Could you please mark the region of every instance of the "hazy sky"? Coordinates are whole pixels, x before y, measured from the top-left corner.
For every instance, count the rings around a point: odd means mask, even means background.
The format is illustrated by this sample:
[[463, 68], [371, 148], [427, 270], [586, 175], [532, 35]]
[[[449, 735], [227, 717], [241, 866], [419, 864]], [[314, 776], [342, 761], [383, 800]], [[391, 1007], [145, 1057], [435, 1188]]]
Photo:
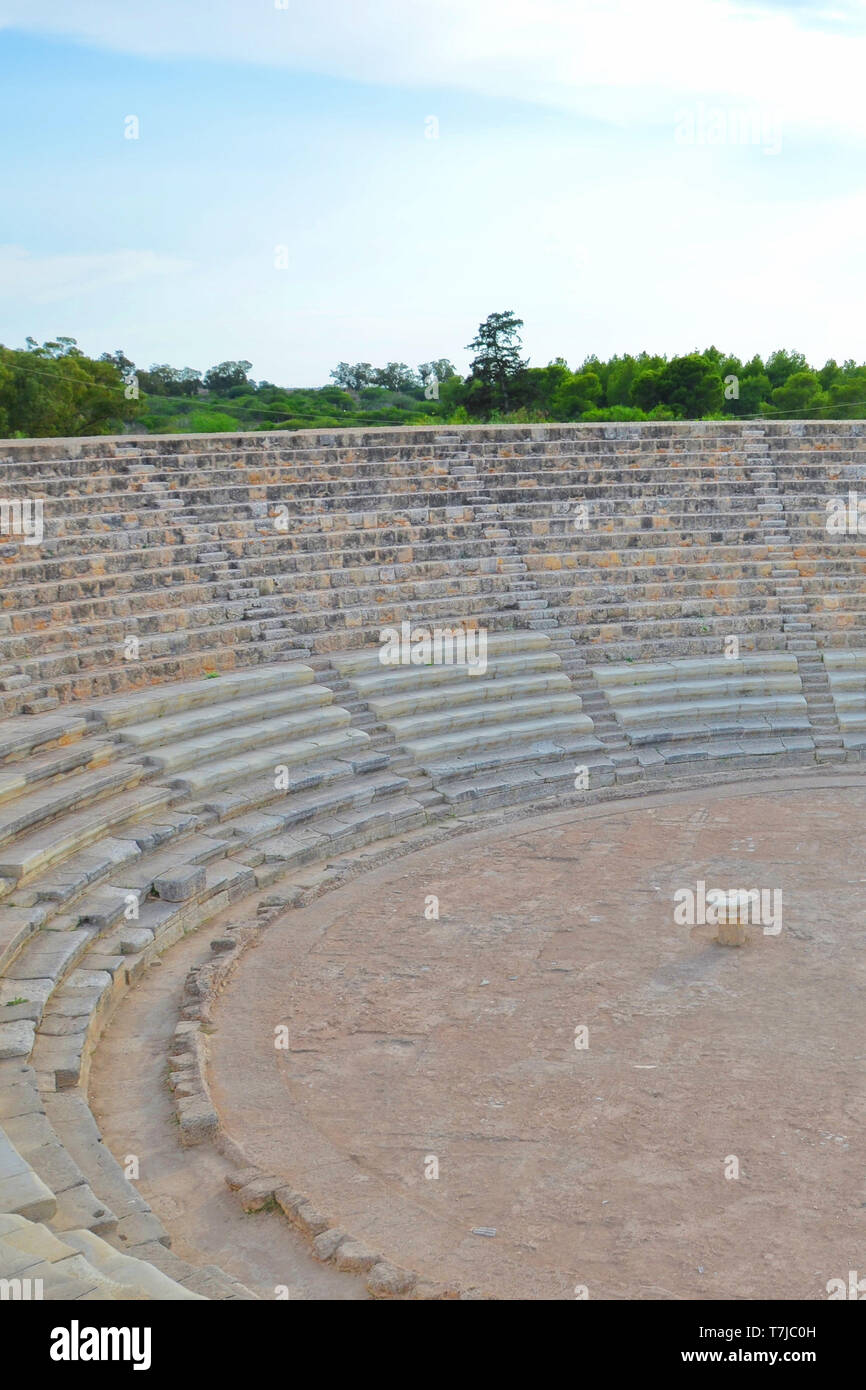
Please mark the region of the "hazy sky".
[[444, 355], [466, 368], [465, 345], [488, 312], [513, 308], [525, 321], [524, 346], [535, 366], [561, 354], [575, 367], [588, 352], [687, 351], [713, 343], [746, 355], [788, 345], [816, 360], [866, 357], [866, 99], [866, 4], [784, 0], [308, 0], [97, 0], [0, 0], [0, 207], [0, 341], [15, 346], [68, 333], [89, 353], [121, 348], [142, 367], [158, 361], [204, 369], [224, 358], [247, 357], [256, 378], [296, 385], [322, 385], [338, 359], [417, 362]]

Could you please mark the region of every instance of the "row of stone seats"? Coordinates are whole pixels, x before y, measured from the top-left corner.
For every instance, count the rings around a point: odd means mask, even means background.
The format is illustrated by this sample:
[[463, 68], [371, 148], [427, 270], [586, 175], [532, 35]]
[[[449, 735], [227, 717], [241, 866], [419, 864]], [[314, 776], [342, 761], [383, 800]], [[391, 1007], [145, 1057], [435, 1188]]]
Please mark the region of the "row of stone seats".
[[[589, 457], [626, 454], [651, 458], [658, 454], [706, 456], [707, 452], [739, 449], [743, 428], [737, 421], [643, 425], [562, 425], [492, 426], [461, 427], [460, 432], [412, 427], [338, 432], [276, 432], [257, 434], [189, 435], [134, 438], [106, 438], [12, 441], [0, 463], [0, 480], [13, 480], [18, 469], [26, 465], [32, 477], [89, 476], [89, 462], [96, 462], [100, 473], [159, 471], [187, 466], [191, 457], [206, 456], [245, 472], [251, 465], [279, 464], [321, 466], [429, 462], [452, 457], [457, 450], [479, 459], [572, 456], [578, 448]], [[844, 432], [845, 422], [836, 422], [836, 430]]]
[[382, 664], [380, 650], [333, 654], [332, 662], [388, 729], [400, 747], [409, 752], [450, 806], [482, 802], [486, 806], [542, 799], [554, 794], [567, 797], [575, 787], [576, 763], [586, 768], [591, 787], [613, 784], [616, 770], [548, 638], [543, 632], [488, 633], [484, 668], [459, 661], [443, 664]]
[[[81, 560], [103, 553], [110, 562], [112, 553], [136, 549], [147, 530], [150, 542], [180, 547], [183, 535], [190, 534], [189, 547], [201, 536], [223, 539], [240, 538], [255, 520], [263, 524], [282, 507], [289, 510], [293, 535], [307, 530], [368, 529], [409, 525], [416, 516], [464, 507], [477, 490], [451, 477], [449, 491], [433, 491], [425, 486], [412, 495], [390, 494], [385, 481], [377, 480], [376, 489], [367, 499], [352, 494], [353, 479], [348, 477], [331, 485], [333, 498], [315, 496], [316, 484], [311, 484], [308, 502], [290, 482], [264, 487], [234, 485], [223, 498], [217, 485], [203, 485], [198, 496], [185, 487], [179, 494], [184, 505], [170, 510], [136, 494], [80, 499], [62, 492], [44, 504], [45, 534], [37, 556], [24, 545], [7, 539], [2, 552], [8, 560], [33, 561], [48, 558], [56, 561], [46, 577], [70, 578], [86, 573]], [[676, 476], [665, 465], [630, 476], [615, 468], [590, 473], [575, 460], [571, 468], [558, 474], [509, 475], [509, 486], [484, 484], [489, 501], [519, 508], [513, 515], [532, 515], [519, 509], [532, 503], [539, 517], [556, 513], [575, 500], [587, 501], [595, 518], [617, 518], [632, 512], [643, 520], [630, 523], [633, 527], [675, 525], [674, 517], [688, 515], [691, 523], [711, 530], [720, 511], [741, 522], [758, 509], [753, 488], [748, 482], [710, 481], [697, 468]], [[82, 558], [80, 544], [83, 538], [89, 548]], [[181, 549], [177, 562], [188, 559]]]
[[[568, 633], [591, 662], [603, 651], [605, 658], [620, 661], [657, 656], [672, 657], [698, 651], [718, 653], [726, 636], [735, 631], [749, 648], [772, 650], [785, 646], [771, 553], [760, 532], [760, 501], [749, 472], [742, 438], [718, 451], [709, 446], [699, 459], [669, 455], [649, 465], [641, 455], [617, 477], [587, 469], [583, 458], [560, 459], [555, 473], [521, 479], [533, 501], [520, 503], [508, 462], [498, 461], [494, 487], [483, 472], [489, 494], [508, 503], [497, 510], [543, 602], [544, 612], [536, 624]], [[588, 507], [587, 529], [576, 527], [572, 505], [579, 501]], [[560, 493], [570, 492], [572, 507], [556, 501], [555, 475]], [[542, 512], [550, 506], [555, 520], [545, 523]]]
[[[290, 534], [278, 534], [271, 520], [225, 525], [216, 543], [226, 558], [248, 563], [260, 561], [259, 573], [270, 576], [282, 574], [284, 565], [298, 571], [341, 574], [370, 565], [383, 566], [411, 559], [415, 548], [429, 549], [431, 561], [462, 548], [467, 557], [492, 555], [492, 547], [486, 545], [482, 519], [476, 518], [469, 507], [423, 513], [418, 521], [381, 518], [368, 524], [345, 515], [343, 529], [324, 525], [321, 518], [298, 527], [292, 515]], [[201, 543], [166, 538], [165, 533], [147, 529], [129, 535], [137, 545], [118, 548], [109, 536], [113, 548], [103, 551], [97, 538], [92, 555], [86, 542], [76, 541], [72, 557], [66, 560], [53, 559], [46, 543], [45, 554], [9, 566], [7, 581], [21, 586], [19, 593], [5, 593], [2, 612], [47, 608], [53, 604], [100, 597], [116, 588], [118, 592], [140, 592], [164, 583], [163, 574], [169, 569], [173, 583], [201, 582], [215, 570], [224, 583], [233, 578], [229, 567], [219, 569], [218, 552], [203, 550]], [[347, 582], [364, 576], [349, 575]]]
[[[588, 468], [622, 464], [627, 468], [656, 467], [661, 461], [674, 470], [691, 467], [741, 470], [749, 427], [717, 422], [714, 432], [691, 433], [691, 425], [682, 422], [663, 432], [658, 426], [635, 425], [619, 431], [616, 426], [558, 425], [489, 427], [467, 426], [448, 434], [416, 427], [333, 435], [311, 432], [208, 436], [204, 435], [145, 437], [134, 450], [111, 440], [105, 450], [98, 440], [18, 441], [0, 462], [0, 481], [15, 483], [26, 466], [27, 475], [49, 485], [60, 479], [68, 486], [78, 482], [80, 495], [133, 488], [159, 496], [159, 489], [173, 479], [222, 472], [226, 486], [245, 479], [264, 484], [274, 480], [274, 469], [300, 484], [350, 477], [362, 482], [384, 475], [392, 489], [403, 479], [443, 480], [454, 465], [469, 461], [486, 475], [512, 471], [541, 472], [566, 467], [579, 455]], [[846, 460], [862, 446], [862, 437], [852, 437], [828, 423], [817, 444], [833, 463]], [[787, 458], [807, 457], [816, 441], [796, 441], [783, 455]], [[99, 479], [94, 482], [91, 463], [96, 463]]]
[[845, 748], [862, 757], [866, 748], [866, 649], [841, 651], [824, 650], [823, 660], [838, 721], [841, 728]]
[[0, 465], [0, 480], [14, 478], [18, 469], [26, 465], [34, 477], [88, 473], [88, 462], [96, 461], [103, 472], [181, 467], [189, 455], [208, 455], [242, 471], [259, 463], [356, 465], [450, 459], [456, 452], [480, 461], [583, 453], [588, 457], [608, 455], [706, 457], [741, 450], [744, 437], [758, 431], [777, 453], [796, 454], [817, 446], [835, 460], [836, 452], [860, 448], [865, 434], [861, 421], [762, 421], [758, 426], [733, 420], [641, 424], [470, 426], [451, 431], [405, 428], [336, 432], [275, 432], [258, 435], [162, 436], [157, 439], [108, 438], [13, 441]]
[[495, 489], [570, 484], [576, 462], [588, 483], [601, 486], [618, 476], [632, 485], [664, 477], [673, 485], [695, 478], [712, 479], [738, 487], [748, 478], [741, 454], [730, 454], [724, 462], [712, 463], [698, 453], [677, 464], [674, 454], [635, 455], [619, 449], [603, 454], [586, 454], [578, 443], [567, 455], [536, 452], [467, 464], [458, 452], [432, 461], [422, 457], [375, 463], [373, 453], [361, 461], [299, 464], [272, 460], [266, 449], [245, 456], [245, 464], [230, 465], [205, 453], [198, 462], [179, 464], [163, 457], [156, 471], [98, 472], [100, 460], [80, 460], [77, 473], [56, 472], [46, 477], [32, 464], [0, 467], [0, 483], [5, 497], [27, 497], [35, 487], [48, 510], [64, 500], [74, 502], [76, 515], [97, 517], [108, 514], [132, 517], [145, 510], [181, 513], [189, 501], [204, 506], [294, 499], [301, 506], [321, 503], [324, 511], [331, 510], [329, 503], [351, 498], [364, 511], [366, 498], [404, 498], [410, 507], [419, 491], [447, 505], [449, 493], [459, 494], [479, 478]]
[[[306, 501], [318, 514], [348, 507], [352, 498], [359, 509], [383, 500], [390, 508], [413, 504], [413, 494], [420, 490], [442, 500], [441, 492], [461, 493], [467, 480], [440, 460], [430, 459], [430, 442], [413, 450], [396, 449], [397, 461], [376, 462], [345, 449], [335, 462], [323, 463], [320, 458], [331, 450], [309, 449], [315, 461], [305, 465], [285, 460], [299, 457], [287, 449], [279, 462], [267, 462], [273, 456], [264, 443], [261, 452], [240, 454], [233, 467], [220, 467], [220, 454], [204, 453], [200, 468], [172, 469], [178, 458], [187, 463], [189, 456], [151, 455], [162, 466], [154, 473], [155, 462], [144, 466], [138, 476], [129, 463], [122, 473], [85, 477], [86, 490], [78, 489], [75, 476], [55, 476], [43, 480], [46, 502], [72, 503], [76, 517], [108, 513], [117, 525], [133, 520], [144, 510], [167, 510], [178, 521], [187, 507], [218, 509], [225, 518], [235, 506], [257, 501], [290, 501], [301, 510]], [[528, 488], [543, 490], [547, 485], [561, 487], [565, 480], [603, 488], [612, 480], [647, 485], [655, 477], [661, 486], [681, 487], [697, 479], [724, 481], [735, 490], [745, 484], [742, 441], [730, 441], [727, 454], [707, 457], [706, 450], [689, 455], [685, 466], [674, 448], [630, 455], [627, 444], [612, 440], [603, 454], [592, 454], [590, 441], [578, 440], [563, 454], [563, 440], [539, 442], [530, 453], [507, 449], [500, 442], [495, 461], [483, 464], [480, 476], [503, 500], [516, 500]], [[33, 465], [16, 470], [8, 463], [6, 490], [11, 495], [28, 495], [40, 475]], [[509, 499], [505, 487], [509, 481], [519, 490]], [[369, 456], [383, 452], [370, 446]], [[638, 459], [639, 471], [627, 460]]]
[[811, 760], [815, 747], [796, 657], [787, 652], [749, 654], [738, 658], [703, 658], [644, 663], [608, 664], [593, 668], [593, 674], [604, 690], [617, 721], [644, 767], [653, 773], [662, 773], [665, 767], [708, 759], [723, 761], [729, 766], [755, 766], [768, 759], [781, 766]]
[[671, 535], [669, 545], [658, 545], [657, 533], [646, 533], [636, 544], [612, 536], [610, 548], [568, 546], [570, 537], [553, 535], [545, 542], [535, 538], [525, 560], [527, 571], [545, 601], [546, 617], [590, 652], [598, 652], [615, 661], [644, 658], [651, 654], [667, 658], [698, 651], [719, 652], [723, 638], [732, 633], [756, 647], [783, 647], [783, 636], [770, 555], [763, 549], [738, 542], [703, 543], [686, 535]]
[[[353, 462], [303, 465], [266, 462], [267, 453], [248, 457], [245, 471], [227, 469], [206, 456], [198, 469], [163, 468], [157, 473], [99, 474], [96, 460], [91, 465], [94, 477], [56, 476], [44, 479], [30, 466], [20, 468], [3, 483], [5, 496], [28, 497], [37, 487], [47, 516], [52, 519], [51, 535], [71, 535], [81, 531], [122, 530], [144, 515], [180, 524], [193, 515], [204, 523], [232, 518], [238, 508], [290, 503], [297, 512], [324, 515], [334, 512], [398, 511], [423, 505], [447, 505], [451, 499], [459, 503], [472, 488], [473, 472], [461, 469], [458, 461], [402, 460], [396, 463]], [[505, 497], [508, 483], [517, 489], [514, 501], [528, 488], [561, 488], [570, 478], [575, 458], [579, 461], [585, 484], [603, 488], [619, 476], [635, 485], [649, 483], [655, 475], [662, 482], [686, 484], [690, 476], [707, 477], [708, 465], [695, 462], [686, 470], [670, 467], [662, 455], [636, 471], [618, 453], [600, 456], [591, 468], [579, 450], [572, 457], [567, 476], [559, 459], [554, 467], [543, 454], [508, 461], [508, 472], [479, 475]], [[729, 468], [718, 475], [727, 480], [734, 476]]]
[[[332, 469], [332, 478], [299, 483], [296, 469], [283, 466], [250, 467], [248, 475], [231, 477], [219, 469], [166, 476], [159, 486], [166, 490], [164, 496], [139, 489], [130, 475], [115, 479], [125, 490], [102, 488], [80, 495], [73, 479], [56, 478], [45, 488], [44, 509], [51, 522], [49, 539], [89, 532], [123, 531], [136, 526], [142, 517], [182, 526], [193, 516], [199, 524], [229, 522], [236, 515], [258, 515], [282, 502], [301, 517], [353, 513], [363, 516], [381, 511], [391, 517], [421, 505], [436, 507], [462, 503], [481, 480], [493, 499], [516, 503], [533, 496], [547, 500], [575, 491], [596, 495], [600, 499], [651, 493], [687, 500], [690, 490], [701, 488], [709, 501], [713, 494], [728, 495], [736, 506], [745, 504], [753, 491], [741, 465], [720, 467], [698, 462], [677, 468], [662, 456], [650, 465], [626, 466], [615, 456], [591, 467], [579, 451], [553, 469], [532, 460], [508, 460], [508, 470], [480, 474], [456, 468], [433, 479], [425, 474], [407, 477], [386, 472], [360, 479], [358, 466]], [[3, 485], [9, 495], [28, 496], [40, 484], [24, 473], [18, 481]]]
[[[327, 638], [322, 635], [332, 625], [341, 626], [341, 615], [332, 608], [320, 606], [311, 613], [306, 610], [300, 613], [295, 612], [295, 595], [281, 591], [271, 596], [274, 607], [267, 618], [244, 612], [227, 615], [218, 604], [202, 605], [209, 610], [205, 613], [199, 608], [203, 620], [200, 626], [187, 627], [179, 634], [173, 631], [177, 621], [176, 611], [169, 608], [150, 613], [147, 621], [153, 631], [148, 635], [146, 658], [158, 663], [154, 674], [159, 677], [180, 674], [177, 668], [180, 660], [189, 660], [196, 652], [204, 662], [211, 652], [226, 656], [220, 649], [231, 645], [234, 653], [250, 660], [259, 659], [266, 654], [261, 648], [271, 646], [271, 633], [286, 633], [286, 627], [268, 626], [287, 621], [299, 639], [323, 644], [316, 649], [326, 649]], [[263, 557], [261, 547], [267, 543], [248, 536], [236, 539], [237, 555], [230, 563], [242, 568], [244, 581], [255, 587], [255, 593], [261, 598], [265, 586], [283, 582], [274, 578], [274, 569], [279, 563], [279, 545], [272, 545], [271, 554]], [[116, 653], [84, 643], [78, 643], [78, 650], [74, 655], [67, 653], [65, 659], [67, 664], [76, 663], [79, 670], [100, 662], [107, 670], [103, 672], [104, 682], [100, 689], [89, 693], [103, 693], [113, 679], [120, 685], [123, 680], [123, 666], [112, 660]], [[727, 476], [725, 469], [739, 468], [742, 473], [743, 442], [729, 426], [724, 426], [719, 435], [726, 443], [726, 449], [717, 456], [723, 460], [721, 464], [704, 465], [702, 474], [712, 478]], [[700, 619], [709, 611], [712, 617], [717, 616], [711, 606], [714, 601], [717, 608], [721, 599], [717, 593], [687, 592], [688, 602], [705, 603], [694, 611], [692, 626], [672, 635], [684, 640], [699, 639], [701, 626]], [[491, 584], [488, 590], [498, 602], [489, 605], [493, 612], [480, 614], [478, 604], [474, 604], [474, 612], [465, 606], [458, 616], [478, 619], [482, 615], [485, 620], [495, 624], [498, 620], [497, 613], [504, 608], [513, 611], [515, 604], [506, 591]], [[391, 592], [395, 609], [405, 598], [404, 592], [394, 586], [397, 581], [394, 576], [389, 576], [377, 585], [371, 596], [374, 602], [381, 602], [383, 589]], [[765, 596], [759, 589], [746, 595], [745, 606], [739, 609], [726, 607], [718, 615], [724, 622], [729, 615], [737, 617], [738, 611], [751, 614]], [[570, 458], [563, 453], [563, 438], [567, 438], [567, 432], [560, 432], [562, 436], [551, 440], [542, 439], [542, 445], [551, 444], [554, 450], [558, 450], [563, 467], [570, 476], [575, 473], [573, 444]], [[371, 608], [356, 604], [345, 617], [344, 625], [356, 627], [370, 621], [375, 615]], [[637, 627], [630, 632], [628, 640], [649, 642], [658, 634], [653, 628], [651, 620], [659, 614], [652, 608], [648, 614], [645, 628]], [[80, 678], [75, 683], [74, 674], [66, 672], [60, 682], [59, 691], [62, 698], [75, 693], [82, 694]], [[341, 523], [341, 515], [333, 517], [305, 517], [299, 524], [323, 527], [330, 523]], [[669, 464], [677, 457], [677, 449], [672, 445], [664, 454], [656, 444], [655, 455], [646, 454], [642, 456], [662, 458]], [[614, 633], [608, 625], [588, 634], [590, 640], [613, 637]], [[685, 436], [707, 444], [715, 438], [715, 433], [697, 431], [693, 437], [689, 431]], [[351, 480], [358, 462], [356, 457], [347, 469], [344, 481], [344, 488], [352, 486]], [[333, 583], [334, 576], [343, 572], [332, 564], [325, 572], [329, 588]], [[623, 546], [645, 542], [646, 537], [621, 537]], [[479, 563], [496, 564], [495, 552], [478, 557]], [[140, 586], [149, 583], [151, 577], [145, 572], [135, 572]], [[674, 466], [668, 466], [666, 470], [668, 481], [658, 485], [672, 487], [670, 477], [678, 471]], [[376, 554], [379, 536], [373, 535], [367, 552]], [[461, 578], [464, 585], [472, 586], [474, 582], [473, 574], [464, 572]], [[601, 535], [601, 543], [608, 546], [621, 538]], [[515, 533], [522, 519], [519, 502], [512, 506], [519, 509], [514, 521]], [[702, 539], [702, 534], [691, 532], [687, 538], [691, 544]], [[117, 568], [125, 558], [128, 567], [129, 557], [117, 554], [113, 562]], [[392, 558], [378, 545], [379, 560]], [[342, 547], [351, 543], [351, 531], [341, 539]], [[524, 442], [524, 448], [536, 448], [536, 439]], [[176, 593], [178, 574], [173, 571], [169, 577], [175, 582], [173, 588]], [[619, 447], [619, 442], [615, 437], [604, 447]], [[508, 454], [510, 449], [499, 443], [499, 454]], [[746, 628], [750, 632], [755, 629], [756, 624], [753, 617]], [[645, 519], [633, 514], [632, 519], [637, 526]], [[17, 649], [13, 647], [9, 654], [10, 662], [15, 660]], [[470, 443], [467, 447], [472, 448], [473, 431], [466, 431]], [[330, 553], [345, 559], [346, 550]], [[495, 447], [487, 442], [481, 447], [488, 452]], [[430, 451], [430, 444], [422, 442], [419, 449]], [[549, 432], [532, 430], [531, 435], [542, 436]], [[21, 680], [30, 679], [30, 671], [21, 673]], [[540, 605], [550, 605], [550, 599], [546, 597], [540, 600]], [[340, 645], [339, 632], [330, 645]], [[671, 516], [660, 520], [670, 527]], [[369, 637], [369, 631], [359, 635], [362, 641]], [[591, 549], [593, 542], [591, 538], [583, 542]], [[716, 533], [710, 531], [707, 539], [711, 541]], [[458, 606], [456, 601], [450, 604], [453, 612]], [[426, 590], [423, 595], [412, 595], [425, 598], [429, 596]], [[57, 675], [48, 667], [47, 675]], [[691, 471], [691, 464], [684, 464], [684, 468]], [[46, 642], [53, 640], [53, 635], [45, 637]], [[290, 548], [295, 544], [294, 536], [289, 543]], [[672, 438], [676, 444], [676, 432], [672, 432]], [[395, 452], [403, 453], [403, 444]], [[692, 454], [686, 453], [681, 456], [689, 459]], [[530, 518], [530, 526], [534, 528], [535, 522]], [[531, 600], [519, 606], [528, 607]], [[617, 557], [620, 552], [613, 550], [613, 556]], [[118, 625], [111, 629], [113, 637]], [[710, 639], [715, 641], [715, 633], [711, 633]], [[151, 547], [151, 554], [160, 554]], [[46, 601], [50, 594], [44, 593], [43, 597]], [[315, 632], [317, 625], [324, 631]], [[664, 434], [659, 434], [658, 439], [665, 439]], [[310, 534], [310, 540], [320, 539]], [[732, 603], [742, 603], [736, 597]], [[20, 679], [16, 673], [12, 680]], [[581, 437], [571, 432], [573, 438]], [[383, 447], [379, 452], [388, 453]], [[640, 624], [640, 616], [634, 615]], [[613, 655], [625, 655], [623, 651]], [[127, 582], [119, 577], [119, 582]]]

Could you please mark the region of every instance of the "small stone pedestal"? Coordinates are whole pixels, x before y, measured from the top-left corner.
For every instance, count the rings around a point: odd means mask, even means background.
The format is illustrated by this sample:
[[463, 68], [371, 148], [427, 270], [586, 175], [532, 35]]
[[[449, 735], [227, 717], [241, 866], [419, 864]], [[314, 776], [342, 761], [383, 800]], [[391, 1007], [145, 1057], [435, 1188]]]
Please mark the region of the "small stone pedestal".
[[739, 890], [727, 890], [724, 895], [725, 900], [719, 910], [719, 921], [716, 943], [726, 946], [742, 946], [746, 944], [746, 924], [749, 914], [750, 896], [747, 892]]

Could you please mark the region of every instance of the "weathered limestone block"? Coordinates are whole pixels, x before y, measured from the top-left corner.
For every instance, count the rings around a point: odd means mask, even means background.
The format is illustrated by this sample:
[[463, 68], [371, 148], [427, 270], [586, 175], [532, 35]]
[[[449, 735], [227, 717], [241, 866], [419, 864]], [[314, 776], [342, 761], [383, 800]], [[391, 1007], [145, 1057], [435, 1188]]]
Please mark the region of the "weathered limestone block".
[[154, 890], [160, 898], [172, 902], [186, 901], [204, 890], [206, 879], [206, 872], [204, 866], [196, 865], [184, 865], [167, 872], [154, 881]]

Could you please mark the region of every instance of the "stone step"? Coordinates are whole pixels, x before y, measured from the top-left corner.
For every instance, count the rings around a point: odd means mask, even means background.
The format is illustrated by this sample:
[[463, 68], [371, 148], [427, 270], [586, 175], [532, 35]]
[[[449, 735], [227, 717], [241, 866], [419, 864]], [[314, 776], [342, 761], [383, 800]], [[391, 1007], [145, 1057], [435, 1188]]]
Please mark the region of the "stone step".
[[[438, 671], [445, 672], [445, 678], [449, 678], [458, 665], [445, 663], [422, 667], [409, 664], [390, 665], [383, 663], [380, 657], [381, 648], [366, 648], [355, 651], [333, 652], [330, 657], [337, 670], [359, 690], [371, 689], [370, 677], [374, 686], [382, 679], [396, 679], [397, 674], [411, 673], [410, 679], [417, 679], [417, 670], [422, 669], [429, 674]], [[487, 632], [485, 653], [488, 672], [493, 667], [505, 669], [501, 664], [510, 660], [522, 661], [525, 655], [536, 658], [541, 653], [551, 660], [550, 641], [545, 635], [522, 629], [514, 632]], [[473, 656], [476, 649], [473, 641], [470, 645]], [[556, 657], [553, 665], [559, 665]]]
[[146, 774], [141, 765], [131, 761], [116, 761], [81, 772], [73, 771], [68, 775], [49, 781], [47, 785], [31, 790], [25, 787], [22, 794], [7, 800], [0, 806], [0, 857], [4, 854], [3, 846], [19, 834], [55, 819], [72, 808], [82, 808], [102, 798], [138, 785]]
[[580, 697], [570, 689], [564, 691], [550, 692], [530, 698], [489, 699], [463, 704], [427, 707], [422, 706], [422, 712], [388, 717], [388, 726], [398, 742], [412, 745], [418, 740], [438, 735], [450, 729], [456, 731], [472, 728], [485, 729], [490, 725], [505, 723], [512, 725], [523, 719], [535, 723], [547, 717], [574, 716], [577, 728], [592, 729], [592, 722], [582, 712]]
[[670, 661], [613, 663], [592, 666], [593, 676], [603, 689], [624, 685], [628, 686], [656, 682], [701, 680], [716, 677], [723, 679], [743, 678], [753, 676], [773, 676], [786, 673], [798, 673], [797, 659], [787, 652], [769, 651], [753, 654], [749, 653], [737, 658], [713, 657], [684, 658]]
[[40, 715], [46, 713], [59, 707], [60, 701], [53, 697], [43, 696], [25, 702], [22, 707], [23, 714], [28, 715]]
[[758, 697], [752, 698], [670, 702], [663, 704], [647, 704], [617, 708], [617, 718], [631, 738], [647, 726], [669, 728], [684, 722], [692, 728], [702, 724], [715, 728], [732, 723], [740, 725], [751, 719], [771, 720], [793, 718], [800, 721], [805, 717], [806, 701], [802, 695], [771, 698]]
[[184, 737], [178, 741], [149, 748], [143, 755], [147, 766], [166, 776], [206, 763], [232, 759], [248, 750], [251, 754], [265, 745], [274, 748], [285, 747], [287, 757], [276, 761], [294, 760], [289, 751], [295, 742], [314, 743], [320, 737], [349, 726], [351, 717], [346, 710], [323, 702], [331, 695], [323, 687], [306, 687], [312, 697], [309, 707], [256, 722], [223, 727], [195, 737]]
[[206, 706], [313, 681], [313, 671], [300, 665], [280, 664], [271, 666], [261, 665], [248, 670], [215, 673], [213, 677], [169, 684], [88, 703], [85, 707], [86, 716], [94, 727], [104, 727], [112, 730], [161, 718], [165, 714], [173, 714]]
[[499, 745], [554, 745], [564, 739], [573, 742], [581, 737], [586, 751], [600, 748], [600, 742], [593, 734], [591, 720], [578, 712], [565, 715], [498, 723], [473, 727], [454, 733], [445, 733], [424, 737], [402, 737], [401, 741], [424, 769], [434, 776], [433, 767], [450, 758], [465, 756], [469, 751], [477, 761], [478, 753], [485, 752]]
[[487, 701], [508, 701], [561, 693], [574, 694], [571, 682], [565, 672], [553, 670], [533, 675], [500, 676], [486, 680], [484, 676], [464, 675], [461, 680], [452, 682], [437, 682], [428, 688], [421, 682], [414, 688], [409, 688], [398, 694], [369, 697], [370, 708], [384, 721], [389, 722], [405, 716], [432, 710], [454, 710], [466, 705], [475, 706]]
[[[8, 1217], [13, 1216], [30, 1221], [39, 1222], [54, 1217], [58, 1205], [53, 1192], [24, 1159], [0, 1128], [0, 1241], [4, 1232], [17, 1227], [8, 1221]], [[5, 1252], [4, 1246], [0, 1243], [0, 1251]]]
[[308, 680], [235, 700], [190, 709], [133, 725], [126, 725], [118, 733], [118, 744], [129, 757], [129, 750], [144, 751], [168, 745], [176, 746], [232, 726], [243, 733], [257, 724], [271, 721], [282, 714], [291, 715], [301, 711], [324, 707], [332, 702], [334, 695], [330, 688], [314, 683], [311, 668]]
[[53, 865], [60, 863], [79, 850], [83, 850], [112, 831], [116, 832], [135, 818], [168, 806], [176, 798], [170, 788], [151, 785], [138, 785], [134, 790], [107, 797], [86, 808], [64, 816], [61, 820], [12, 840], [0, 849], [0, 876], [16, 879], [27, 879]]
[[362, 731], [343, 726], [332, 731], [319, 733], [312, 738], [289, 742], [284, 739], [272, 745], [255, 748], [237, 757], [217, 760], [203, 766], [169, 774], [170, 786], [173, 790], [180, 790], [191, 796], [200, 796], [257, 773], [262, 779], [263, 784], [273, 784], [277, 776], [277, 768], [334, 757], [346, 756], [369, 745], [369, 736]]
[[65, 746], [56, 747], [45, 753], [32, 753], [26, 757], [0, 764], [0, 806], [45, 783], [53, 783], [67, 774], [100, 767], [117, 757], [117, 747], [107, 740], [83, 736]]

